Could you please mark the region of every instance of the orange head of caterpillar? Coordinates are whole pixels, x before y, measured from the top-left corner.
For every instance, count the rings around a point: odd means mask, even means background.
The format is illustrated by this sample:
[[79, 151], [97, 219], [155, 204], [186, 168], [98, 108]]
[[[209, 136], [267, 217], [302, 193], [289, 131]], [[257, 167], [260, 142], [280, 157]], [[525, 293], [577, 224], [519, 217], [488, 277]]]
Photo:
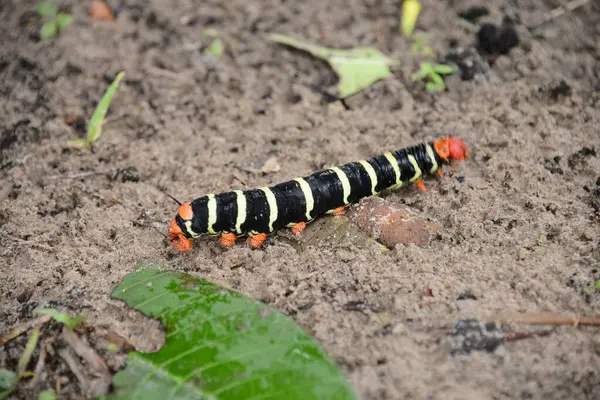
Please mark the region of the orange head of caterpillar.
[[170, 225], [169, 230], [169, 238], [171, 242], [171, 246], [177, 250], [182, 252], [190, 250], [192, 247], [192, 242], [186, 234], [179, 222], [177, 220], [178, 216], [184, 223], [191, 220], [193, 216], [192, 208], [190, 203], [187, 202], [182, 204], [179, 208], [177, 217], [173, 219]]
[[440, 158], [444, 160], [452, 161], [454, 160], [458, 161], [469, 158], [469, 150], [466, 144], [460, 139], [448, 136], [434, 141], [434, 147]]

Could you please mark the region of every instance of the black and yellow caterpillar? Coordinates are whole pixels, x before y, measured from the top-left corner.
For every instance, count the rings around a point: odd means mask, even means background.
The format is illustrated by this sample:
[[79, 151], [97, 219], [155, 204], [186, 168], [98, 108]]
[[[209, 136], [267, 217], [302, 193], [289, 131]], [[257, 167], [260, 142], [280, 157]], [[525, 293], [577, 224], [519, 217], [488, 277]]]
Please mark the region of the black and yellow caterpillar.
[[248, 234], [250, 247], [261, 248], [269, 233], [288, 226], [295, 235], [301, 235], [307, 223], [322, 214], [342, 215], [346, 206], [368, 196], [376, 195], [386, 189], [395, 189], [410, 181], [416, 183], [421, 190], [426, 191], [421, 177], [427, 173], [437, 173], [441, 176], [441, 166], [469, 157], [469, 150], [462, 140], [451, 137], [445, 137], [440, 139], [423, 143], [368, 159], [350, 163], [317, 172], [309, 176], [298, 178], [272, 186], [243, 191], [237, 190], [219, 194], [209, 194], [180, 205], [177, 215], [170, 224], [169, 235], [172, 247], [180, 251], [186, 251], [192, 248], [192, 239], [204, 234], [216, 235], [221, 233], [221, 244], [225, 247], [233, 246], [238, 236]]

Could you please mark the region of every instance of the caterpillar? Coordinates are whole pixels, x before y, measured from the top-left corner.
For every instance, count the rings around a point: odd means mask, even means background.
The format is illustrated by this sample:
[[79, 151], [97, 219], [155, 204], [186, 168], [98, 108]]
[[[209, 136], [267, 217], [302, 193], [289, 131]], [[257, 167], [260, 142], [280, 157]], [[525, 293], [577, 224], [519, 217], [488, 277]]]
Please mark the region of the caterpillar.
[[421, 177], [425, 174], [437, 173], [443, 177], [442, 166], [468, 158], [469, 152], [467, 145], [460, 139], [449, 136], [429, 142], [424, 142], [392, 152], [388, 152], [375, 157], [334, 167], [272, 186], [242, 191], [238, 190], [217, 194], [209, 194], [181, 204], [169, 227], [169, 237], [172, 247], [179, 251], [186, 251], [192, 248], [192, 240], [204, 234], [220, 235], [220, 243], [224, 248], [232, 247], [239, 236], [249, 235], [248, 244], [253, 248], [261, 248], [269, 234], [287, 226], [295, 236], [301, 236], [307, 224], [317, 217], [324, 214], [343, 215], [346, 207], [364, 197], [376, 195], [385, 190], [394, 190], [408, 183], [415, 183], [422, 192], [427, 191]]

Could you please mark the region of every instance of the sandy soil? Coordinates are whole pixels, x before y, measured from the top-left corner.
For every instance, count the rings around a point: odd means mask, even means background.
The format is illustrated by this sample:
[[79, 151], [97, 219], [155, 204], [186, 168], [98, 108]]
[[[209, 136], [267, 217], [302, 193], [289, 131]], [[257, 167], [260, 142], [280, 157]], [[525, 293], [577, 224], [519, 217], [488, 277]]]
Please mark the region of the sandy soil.
[[[108, 296], [139, 258], [163, 259], [169, 266], [223, 284], [267, 303], [289, 315], [316, 338], [339, 364], [362, 399], [588, 399], [600, 397], [600, 334], [596, 328], [557, 327], [550, 335], [503, 343], [494, 350], [451, 355], [452, 341], [444, 327], [461, 318], [479, 318], [499, 312], [546, 312], [591, 314], [600, 308], [600, 294], [582, 290], [600, 277], [598, 216], [593, 209], [596, 180], [600, 174], [600, 7], [594, 1], [546, 26], [564, 30], [552, 38], [523, 37], [520, 46], [496, 60], [485, 77], [472, 81], [448, 78], [449, 91], [432, 98], [408, 79], [415, 66], [406, 63], [392, 76], [346, 102], [327, 103], [311, 86], [332, 84], [334, 76], [324, 63], [265, 41], [264, 33], [276, 32], [334, 47], [372, 45], [406, 62], [409, 44], [396, 33], [401, 1], [374, 0], [283, 2], [272, 0], [245, 1], [113, 0], [119, 12], [116, 22], [90, 22], [84, 2], [66, 1], [76, 20], [59, 38], [44, 43], [36, 39], [35, 1], [5, 0], [0, 3], [0, 263], [0, 333], [31, 318], [38, 305], [85, 313], [92, 343], [105, 331], [118, 332], [142, 350], [157, 349], [162, 342], [161, 328]], [[443, 225], [444, 233], [427, 247], [400, 245], [383, 255], [373, 247], [323, 241], [301, 250], [274, 237], [264, 251], [252, 251], [243, 244], [224, 252], [213, 239], [202, 240], [191, 252], [177, 255], [157, 229], [164, 233], [177, 208], [163, 190], [184, 201], [208, 193], [275, 183], [324, 167], [374, 155], [447, 134], [459, 136], [469, 144], [474, 156], [441, 179], [427, 179], [428, 193], [409, 187], [384, 197], [390, 203], [406, 205]], [[456, 13], [478, 3], [470, 1], [437, 2], [425, 0], [419, 27], [428, 31], [433, 48], [443, 54], [454, 44], [473, 46], [476, 34], [458, 26]], [[68, 120], [88, 117], [108, 84], [121, 69], [126, 72], [96, 151], [70, 151], [65, 142], [83, 133], [82, 124], [67, 125]], [[519, 28], [538, 22], [558, 1], [528, 0], [517, 2], [490, 1], [497, 12], [483, 20], [499, 23], [505, 14], [517, 19]], [[232, 36], [240, 45], [235, 55], [216, 60], [203, 57], [200, 51], [208, 44], [201, 34], [207, 26]], [[53, 387], [57, 375], [62, 377], [63, 398], [82, 398], [81, 387], [56, 355], [49, 364], [40, 388]], [[14, 368], [25, 343], [24, 336], [0, 348], [0, 366]], [[262, 174], [261, 166], [276, 156], [281, 170]], [[17, 396], [28, 399], [34, 392], [21, 388]], [[123, 359], [113, 357], [109, 361], [115, 369]], [[562, 80], [571, 90], [555, 90]], [[515, 331], [530, 331], [529, 326], [512, 326]]]

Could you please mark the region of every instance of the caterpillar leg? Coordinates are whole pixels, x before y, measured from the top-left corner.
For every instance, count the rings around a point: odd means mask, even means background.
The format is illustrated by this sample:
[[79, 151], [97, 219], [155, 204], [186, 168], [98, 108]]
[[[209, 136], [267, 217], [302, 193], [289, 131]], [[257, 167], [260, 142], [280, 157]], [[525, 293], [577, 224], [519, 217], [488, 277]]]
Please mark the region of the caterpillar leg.
[[424, 182], [420, 179], [415, 182], [417, 186], [422, 192], [427, 192]]
[[298, 237], [302, 235], [307, 224], [306, 222], [300, 222], [289, 228], [294, 236]]
[[220, 240], [221, 245], [225, 248], [229, 248], [233, 246], [234, 246], [237, 237], [235, 234], [231, 233], [222, 233]]
[[439, 177], [443, 177], [444, 174], [442, 169], [441, 168], [437, 170], [437, 173]]
[[345, 208], [346, 207], [342, 206], [335, 209], [330, 213], [335, 216], [340, 216], [344, 214], [345, 212]]
[[267, 238], [267, 234], [265, 233], [259, 233], [250, 237], [248, 240], [249, 245], [253, 248], [261, 248]]

